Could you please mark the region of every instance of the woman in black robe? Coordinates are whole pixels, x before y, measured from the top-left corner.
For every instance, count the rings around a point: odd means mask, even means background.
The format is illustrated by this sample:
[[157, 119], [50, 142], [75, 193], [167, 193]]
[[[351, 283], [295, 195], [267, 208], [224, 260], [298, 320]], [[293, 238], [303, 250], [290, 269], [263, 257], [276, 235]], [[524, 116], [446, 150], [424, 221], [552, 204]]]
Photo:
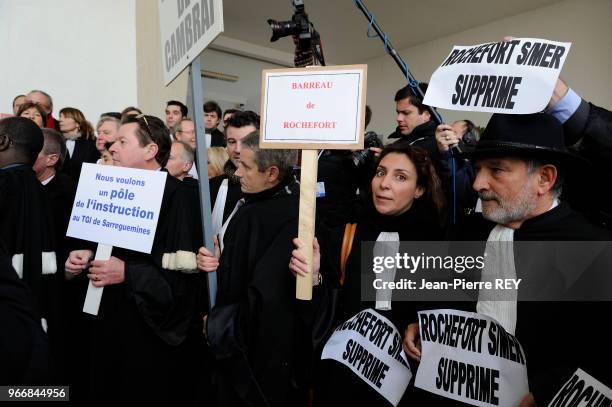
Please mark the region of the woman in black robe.
[[[362, 215], [358, 217], [352, 247], [346, 262], [345, 273], [341, 272], [341, 250], [345, 230], [344, 226], [331, 230], [327, 238], [322, 239], [320, 260], [316, 258], [318, 249], [316, 244], [313, 272], [315, 276], [320, 273], [317, 266], [319, 261], [323, 285], [313, 294], [329, 297], [329, 292], [341, 286], [340, 303], [334, 319], [336, 325], [349, 319], [362, 310], [376, 308], [376, 301], [363, 301], [361, 289], [363, 278], [374, 279], [374, 274], [362, 274], [362, 242], [376, 242], [382, 234], [395, 236], [399, 241], [424, 241], [437, 240], [442, 237], [441, 218], [444, 199], [440, 181], [425, 150], [407, 145], [396, 144], [385, 148], [381, 154], [373, 180], [371, 201]], [[364, 405], [386, 406], [391, 405], [388, 401], [351, 371], [348, 367], [332, 359], [321, 360], [315, 374], [317, 381], [314, 399], [315, 405], [349, 405], [354, 402]], [[389, 305], [375, 310], [391, 321], [399, 332], [403, 333], [414, 309], [409, 302], [392, 301]], [[306, 269], [304, 260], [295, 250], [290, 268], [296, 273], [303, 274]]]

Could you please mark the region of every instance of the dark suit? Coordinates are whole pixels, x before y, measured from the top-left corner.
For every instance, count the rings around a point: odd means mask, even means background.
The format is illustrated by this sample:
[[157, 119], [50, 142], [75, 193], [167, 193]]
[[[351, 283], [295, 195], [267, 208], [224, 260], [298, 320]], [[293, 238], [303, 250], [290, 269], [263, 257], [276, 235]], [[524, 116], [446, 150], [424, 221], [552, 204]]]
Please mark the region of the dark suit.
[[76, 139], [74, 149], [72, 155], [67, 157], [62, 169], [62, 172], [69, 176], [78, 183], [83, 162], [94, 163], [100, 158], [100, 154], [95, 146], [95, 142], [92, 140]]

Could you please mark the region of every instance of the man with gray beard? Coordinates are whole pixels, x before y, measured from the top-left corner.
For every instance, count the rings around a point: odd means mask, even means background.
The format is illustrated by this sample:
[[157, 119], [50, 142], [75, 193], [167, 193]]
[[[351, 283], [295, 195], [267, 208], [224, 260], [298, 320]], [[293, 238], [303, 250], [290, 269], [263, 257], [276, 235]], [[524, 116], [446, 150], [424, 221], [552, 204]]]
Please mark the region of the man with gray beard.
[[[608, 241], [612, 240], [610, 233], [592, 225], [581, 215], [570, 208], [561, 196], [564, 178], [592, 176], [588, 162], [568, 152], [564, 145], [564, 135], [562, 125], [550, 115], [540, 113], [527, 115], [493, 115], [474, 151], [462, 155], [474, 163], [476, 174], [473, 187], [482, 201], [482, 212], [458, 227], [456, 240], [486, 241], [486, 258], [480, 281], [496, 278], [522, 278], [520, 288], [509, 296], [499, 291], [479, 292], [475, 311], [493, 318], [519, 340], [526, 353], [530, 394], [525, 395], [521, 405], [546, 405], [577, 368], [587, 371], [607, 386], [612, 385], [612, 376], [605, 360], [610, 360], [610, 347], [603, 336], [589, 334], [590, 327], [597, 329], [601, 314], [611, 311], [612, 275], [608, 271], [611, 259]], [[410, 357], [419, 360], [420, 352], [417, 346], [418, 324], [411, 324], [406, 331], [405, 348]], [[584, 332], [576, 333], [570, 328], [579, 325], [585, 328]], [[597, 191], [588, 191], [592, 198], [596, 199]]]

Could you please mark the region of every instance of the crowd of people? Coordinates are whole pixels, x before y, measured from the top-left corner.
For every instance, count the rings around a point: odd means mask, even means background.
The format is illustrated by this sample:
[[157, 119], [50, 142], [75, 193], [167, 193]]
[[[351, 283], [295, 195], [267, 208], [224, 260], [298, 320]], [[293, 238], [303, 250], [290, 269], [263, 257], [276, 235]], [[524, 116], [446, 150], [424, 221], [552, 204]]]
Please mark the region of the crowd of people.
[[[299, 221], [299, 159], [297, 150], [259, 149], [259, 115], [253, 111], [221, 110], [217, 102], [204, 103], [205, 146], [196, 145], [195, 125], [184, 102], [167, 101], [164, 121], [132, 107], [102, 114], [94, 128], [79, 109], [65, 106], [54, 119], [52, 97], [39, 89], [13, 99], [14, 116], [0, 120], [0, 315], [0, 385], [69, 385], [73, 403], [128, 401], [220, 406], [322, 406], [348, 404], [389, 405], [389, 401], [346, 366], [333, 359], [320, 360], [322, 350], [336, 326], [370, 308], [391, 321], [403, 338], [403, 346], [413, 372], [418, 370], [421, 352], [417, 311], [450, 307], [490, 316], [521, 343], [527, 357], [529, 392], [520, 395], [521, 406], [546, 405], [579, 367], [610, 387], [612, 382], [607, 362], [612, 355], [605, 335], [586, 333], [599, 328], [598, 319], [610, 309], [612, 279], [605, 274], [606, 253], [583, 253], [581, 267], [568, 271], [561, 260], [515, 250], [489, 256], [482, 272], [504, 277], [522, 277], [543, 292], [551, 286], [568, 296], [587, 291], [593, 301], [549, 301], [493, 300], [481, 296], [465, 303], [402, 301], [386, 290], [377, 291], [374, 299], [363, 298], [362, 287], [376, 276], [363, 272], [374, 256], [403, 241], [477, 241], [485, 243], [539, 241], [611, 241], [612, 194], [598, 181], [609, 173], [612, 160], [612, 113], [582, 99], [560, 79], [545, 112], [525, 115], [494, 114], [483, 130], [467, 119], [447, 124], [434, 122], [429, 109], [408, 85], [395, 93], [397, 127], [385, 147], [376, 134], [368, 133], [373, 146], [359, 151], [325, 150], [319, 154], [316, 233], [311, 264], [299, 250], [309, 243], [296, 239]], [[109, 260], [95, 260], [95, 244], [65, 236], [83, 162], [168, 172], [151, 254], [114, 247]], [[212, 207], [213, 247], [204, 247], [198, 187], [197, 148], [208, 148], [208, 174]], [[417, 389], [411, 381], [399, 404], [451, 405], [459, 402]], [[97, 317], [81, 312], [88, 285], [105, 288]], [[313, 301], [295, 300], [296, 275], [312, 277]], [[217, 272], [216, 304], [210, 309], [206, 273]], [[545, 270], [544, 278], [529, 280], [529, 269]]]

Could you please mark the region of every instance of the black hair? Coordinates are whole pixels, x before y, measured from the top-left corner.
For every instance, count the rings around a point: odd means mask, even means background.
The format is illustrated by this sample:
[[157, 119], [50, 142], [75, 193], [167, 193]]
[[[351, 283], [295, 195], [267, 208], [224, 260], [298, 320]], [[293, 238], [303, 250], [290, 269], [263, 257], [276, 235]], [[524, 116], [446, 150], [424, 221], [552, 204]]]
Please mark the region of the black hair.
[[167, 102], [167, 107], [172, 105], [177, 106], [179, 106], [181, 113], [183, 117], [187, 117], [188, 113], [188, 108], [186, 105], [179, 101], [173, 100], [171, 100]]
[[156, 160], [161, 167], [165, 167], [170, 154], [171, 142], [169, 129], [167, 128], [162, 120], [154, 116], [146, 115], [140, 115], [136, 116], [129, 116], [124, 119], [123, 124], [134, 123], [138, 123], [138, 128], [136, 132], [137, 139], [142, 147], [154, 142], [158, 147], [158, 151], [155, 157]]
[[259, 131], [260, 123], [260, 116], [256, 113], [252, 111], [240, 111], [236, 113], [228, 120], [227, 127], [232, 127], [239, 128], [244, 127], [249, 125], [253, 125]]
[[25, 160], [24, 164], [33, 164], [36, 160], [38, 155], [42, 149], [44, 144], [44, 140], [42, 130], [30, 119], [23, 117], [11, 117], [0, 120], [0, 151], [5, 151], [12, 144], [20, 159]]
[[222, 111], [219, 105], [214, 101], [209, 101], [205, 103], [204, 102], [203, 109], [205, 113], [216, 112], [219, 119], [222, 119]]
[[[409, 85], [407, 85], [396, 92], [394, 100], [397, 102], [404, 99], [408, 99], [410, 104], [414, 105], [418, 110], [419, 114], [422, 114], [426, 109], [427, 111], [428, 106], [423, 104], [423, 99], [418, 96], [413, 95], [412, 91]], [[418, 85], [424, 96], [427, 90], [428, 86], [427, 82], [420, 82]]]

